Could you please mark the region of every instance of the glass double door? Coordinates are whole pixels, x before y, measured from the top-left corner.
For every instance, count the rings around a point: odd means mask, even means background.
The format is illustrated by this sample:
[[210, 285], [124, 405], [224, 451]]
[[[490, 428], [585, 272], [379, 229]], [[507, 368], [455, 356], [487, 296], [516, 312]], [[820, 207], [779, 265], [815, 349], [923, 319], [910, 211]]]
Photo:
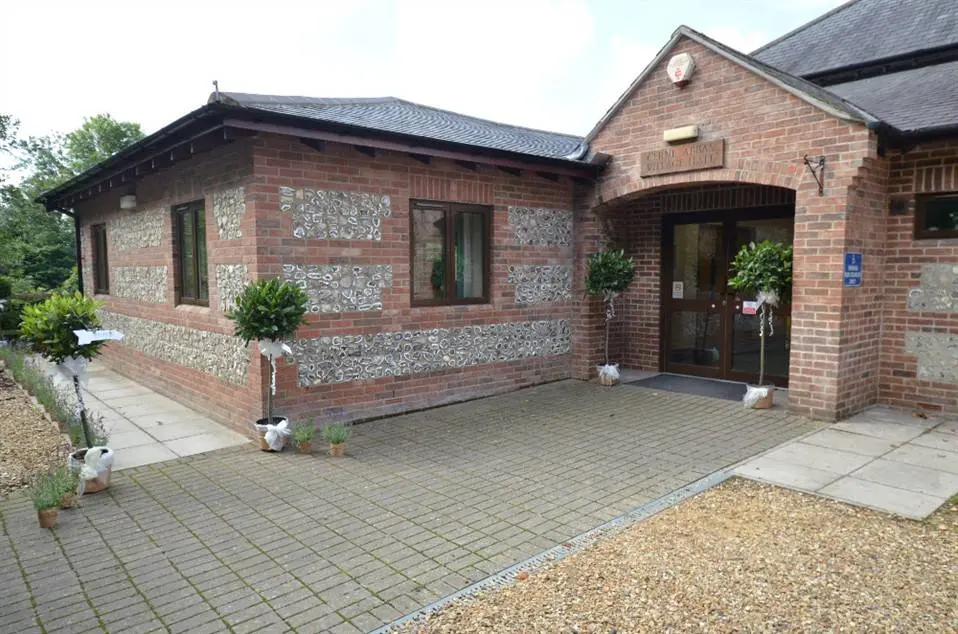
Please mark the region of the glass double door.
[[[794, 212], [790, 209], [762, 211], [712, 213], [702, 216], [667, 218], [664, 226], [663, 279], [663, 366], [665, 371], [741, 381], [757, 381], [759, 366], [759, 330], [752, 297], [745, 296], [728, 287], [730, 263], [741, 247], [751, 242], [769, 240], [791, 244], [794, 232]], [[790, 340], [790, 305], [774, 309], [773, 333], [766, 338], [766, 380], [781, 386], [787, 386]]]

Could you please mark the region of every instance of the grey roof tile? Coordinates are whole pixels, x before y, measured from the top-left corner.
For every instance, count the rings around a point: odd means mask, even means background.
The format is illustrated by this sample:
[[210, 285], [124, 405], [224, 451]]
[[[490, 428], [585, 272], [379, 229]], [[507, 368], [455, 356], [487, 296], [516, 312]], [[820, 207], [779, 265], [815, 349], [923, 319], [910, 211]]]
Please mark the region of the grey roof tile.
[[912, 132], [933, 128], [958, 125], [958, 61], [956, 61], [883, 75], [829, 86], [827, 90], [856, 104], [903, 132]]
[[220, 94], [224, 101], [255, 111], [260, 111], [364, 128], [375, 131], [403, 134], [436, 140], [506, 151], [553, 159], [565, 159], [576, 152], [583, 141], [582, 137], [539, 130], [499, 123], [426, 106], [391, 97], [346, 99], [261, 95], [228, 92]]
[[751, 56], [790, 74], [803, 76], [942, 46], [958, 43], [958, 0], [853, 0], [754, 51]]

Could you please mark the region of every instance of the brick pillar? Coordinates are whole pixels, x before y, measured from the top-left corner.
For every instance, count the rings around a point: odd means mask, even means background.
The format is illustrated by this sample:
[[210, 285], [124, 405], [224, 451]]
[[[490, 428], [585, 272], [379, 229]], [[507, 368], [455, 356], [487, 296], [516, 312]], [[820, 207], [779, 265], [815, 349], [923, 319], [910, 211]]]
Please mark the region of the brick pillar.
[[606, 247], [608, 241], [602, 220], [593, 210], [586, 196], [577, 196], [574, 208], [574, 248], [572, 340], [572, 377], [587, 380], [596, 377], [596, 366], [602, 358], [604, 330], [604, 318], [601, 300], [586, 294], [585, 281], [587, 269], [587, 260], [590, 255]]

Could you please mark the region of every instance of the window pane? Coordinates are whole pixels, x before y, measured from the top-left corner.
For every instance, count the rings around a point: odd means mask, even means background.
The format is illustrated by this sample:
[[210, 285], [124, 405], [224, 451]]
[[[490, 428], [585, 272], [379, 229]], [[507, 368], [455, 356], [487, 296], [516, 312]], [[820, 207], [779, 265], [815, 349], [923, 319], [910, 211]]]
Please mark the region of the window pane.
[[722, 290], [725, 274], [721, 269], [719, 262], [724, 236], [722, 223], [702, 223], [700, 224], [683, 224], [674, 226], [672, 275], [673, 287], [669, 289], [670, 297], [677, 299], [711, 299]]
[[925, 225], [924, 230], [929, 231], [951, 231], [958, 230], [958, 197], [940, 197], [928, 199], [924, 204], [924, 213]]
[[412, 211], [412, 236], [413, 242], [412, 265], [412, 290], [414, 300], [426, 301], [447, 299], [447, 287], [445, 269], [445, 258], [446, 230], [445, 211], [440, 208], [431, 208], [417, 205]]
[[721, 318], [719, 314], [710, 312], [682, 311], [673, 311], [670, 318], [670, 359], [672, 363], [712, 367], [718, 367], [720, 363], [721, 337]]
[[195, 210], [195, 236], [197, 256], [198, 279], [199, 283], [198, 294], [198, 298], [204, 300], [208, 300], [208, 275], [205, 224], [205, 210], [201, 207]]
[[455, 215], [455, 255], [456, 297], [461, 299], [472, 298], [482, 298], [484, 294], [484, 280], [485, 270], [484, 261], [485, 235], [485, 214], [478, 212], [460, 212]]
[[179, 243], [181, 267], [180, 275], [181, 279], [181, 298], [196, 299], [196, 275], [194, 245], [194, 231], [191, 213], [186, 212], [178, 214], [180, 229], [180, 245]]

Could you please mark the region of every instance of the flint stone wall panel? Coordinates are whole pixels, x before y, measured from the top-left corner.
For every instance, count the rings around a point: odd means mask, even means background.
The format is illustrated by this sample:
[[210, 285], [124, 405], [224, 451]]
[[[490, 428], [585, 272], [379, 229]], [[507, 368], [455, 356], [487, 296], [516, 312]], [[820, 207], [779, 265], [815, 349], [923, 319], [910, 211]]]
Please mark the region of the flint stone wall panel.
[[286, 187], [280, 187], [280, 211], [292, 216], [292, 235], [299, 238], [331, 240], [382, 240], [381, 221], [391, 214], [390, 197], [366, 193]]
[[249, 283], [248, 268], [246, 264], [217, 264], [215, 268], [216, 283], [219, 293], [219, 306], [221, 311], [225, 312], [233, 308], [236, 298]]
[[917, 356], [917, 378], [930, 381], [958, 384], [958, 335], [944, 333], [922, 332], [905, 332], [905, 352]]
[[156, 247], [161, 246], [165, 219], [167, 214], [165, 208], [158, 208], [141, 211], [119, 211], [117, 215], [109, 221], [107, 241], [109, 246], [114, 250], [118, 252], [141, 248]]
[[224, 240], [229, 240], [241, 238], [243, 234], [240, 228], [242, 219], [246, 212], [245, 188], [241, 186], [212, 193], [212, 211], [218, 229], [219, 239]]
[[944, 263], [931, 263], [922, 265], [919, 287], [909, 290], [907, 308], [909, 312], [945, 312], [949, 313], [958, 312], [958, 265]]
[[571, 328], [569, 320], [543, 320], [409, 331], [378, 333], [370, 335], [344, 335], [295, 340], [290, 344], [298, 366], [298, 382], [301, 387], [424, 373], [467, 366], [567, 354], [571, 348]]
[[157, 359], [190, 368], [216, 377], [225, 382], [242, 385], [247, 382], [249, 351], [242, 341], [234, 336], [194, 329], [167, 323], [138, 318], [101, 310], [101, 317], [104, 328], [118, 330], [124, 334], [123, 345]]
[[393, 279], [392, 265], [327, 265], [311, 264], [305, 265], [283, 264], [283, 279], [295, 283], [306, 292], [309, 298], [309, 311], [316, 313], [377, 311], [383, 309], [382, 298], [382, 289], [391, 287]]
[[537, 246], [572, 246], [573, 213], [569, 211], [558, 210], [543, 208], [519, 207], [509, 207], [508, 211], [509, 223], [514, 233], [515, 244], [522, 246], [530, 245]]
[[111, 289], [111, 295], [122, 298], [151, 303], [162, 303], [166, 302], [167, 284], [167, 266], [158, 266], [156, 267], [113, 267], [113, 277]]
[[507, 281], [515, 287], [515, 302], [521, 304], [552, 303], [565, 301], [571, 298], [572, 281], [572, 265], [511, 265], [509, 269]]

